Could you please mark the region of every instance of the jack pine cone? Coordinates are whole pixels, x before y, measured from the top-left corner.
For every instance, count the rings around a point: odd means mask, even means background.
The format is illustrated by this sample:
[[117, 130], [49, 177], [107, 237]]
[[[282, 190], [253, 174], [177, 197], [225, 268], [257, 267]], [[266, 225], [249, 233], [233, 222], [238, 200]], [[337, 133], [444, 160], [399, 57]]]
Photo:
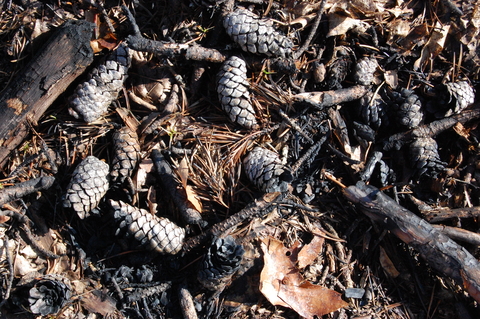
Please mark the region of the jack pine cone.
[[468, 106], [474, 102], [475, 96], [475, 92], [472, 86], [466, 81], [461, 81], [457, 82], [446, 83], [445, 85], [450, 95], [450, 100], [455, 100], [455, 108], [446, 112], [445, 116], [450, 116], [453, 114], [458, 114]]
[[30, 311], [34, 314], [44, 316], [57, 314], [65, 305], [70, 300], [72, 293], [69, 280], [59, 275], [45, 275], [35, 283], [33, 287], [29, 291], [29, 295], [28, 299]]
[[109, 187], [108, 175], [109, 173], [109, 165], [93, 156], [88, 156], [77, 166], [73, 173], [64, 198], [63, 205], [65, 207], [71, 207], [78, 215], [82, 219], [89, 216], [92, 211], [94, 212], [100, 201], [106, 193]]
[[127, 126], [124, 126], [114, 132], [113, 136], [114, 150], [114, 157], [112, 163], [112, 170], [110, 174], [113, 183], [122, 183], [129, 177], [130, 177], [137, 164], [140, 150], [137, 133], [132, 130]]
[[97, 67], [92, 70], [88, 76], [89, 80], [77, 86], [74, 93], [70, 99], [70, 103], [71, 107], [69, 111], [72, 116], [78, 119], [82, 118], [87, 123], [93, 122], [106, 113], [109, 106], [117, 97], [127, 76], [127, 73], [131, 63], [131, 57], [129, 49], [125, 44], [121, 44], [116, 50], [106, 57], [104, 61]]
[[420, 98], [413, 91], [403, 88], [399, 93], [395, 92], [394, 94], [396, 106], [397, 119], [399, 120], [399, 124], [406, 127], [410, 129], [417, 127], [423, 120], [424, 114], [423, 116], [422, 104]]
[[247, 80], [246, 69], [246, 65], [245, 61], [238, 57], [232, 56], [223, 64], [219, 73], [218, 74], [218, 82], [217, 91], [220, 102], [224, 111], [228, 114], [231, 121], [239, 124], [249, 129], [256, 127], [257, 123], [255, 117], [255, 112], [251, 103], [249, 91], [249, 84]]
[[438, 146], [436, 142], [433, 138], [429, 137], [422, 137], [414, 140], [410, 145], [410, 159], [412, 166], [416, 169], [418, 177], [430, 171], [435, 172], [444, 170], [446, 163], [441, 161], [438, 152]]
[[227, 33], [235, 43], [239, 44], [243, 51], [258, 54], [263, 54], [272, 57], [280, 57], [287, 58], [291, 56], [291, 50], [293, 46], [293, 42], [287, 37], [275, 30], [272, 20], [260, 17], [248, 10], [239, 8], [225, 16], [223, 23]]
[[375, 129], [379, 128], [383, 125], [384, 127], [388, 125], [389, 120], [387, 110], [388, 106], [378, 94], [374, 95], [373, 91], [369, 91], [359, 100], [360, 106], [360, 116], [363, 122], [368, 125]]
[[216, 238], [208, 250], [202, 261], [197, 277], [200, 283], [206, 288], [214, 291], [218, 290], [231, 279], [231, 277], [239, 268], [245, 251], [244, 250], [242, 245], [237, 245], [233, 237], [228, 236], [224, 238]]
[[358, 61], [355, 67], [354, 79], [356, 83], [367, 86], [372, 84], [374, 80], [374, 73], [378, 66], [378, 61], [374, 58], [370, 58], [366, 57], [359, 60]]
[[118, 235], [121, 231], [125, 231], [129, 236], [133, 236], [142, 246], [161, 254], [177, 254], [182, 248], [185, 236], [185, 230], [172, 222], [166, 218], [155, 216], [146, 210], [134, 207], [121, 201], [116, 201], [110, 200], [110, 204], [114, 210], [114, 218], [119, 224], [116, 234]]
[[287, 167], [281, 163], [277, 153], [274, 152], [261, 147], [255, 147], [247, 156], [244, 160], [245, 171], [248, 177], [257, 188], [266, 193], [277, 192], [283, 192], [287, 190], [288, 184], [293, 179], [290, 168]]

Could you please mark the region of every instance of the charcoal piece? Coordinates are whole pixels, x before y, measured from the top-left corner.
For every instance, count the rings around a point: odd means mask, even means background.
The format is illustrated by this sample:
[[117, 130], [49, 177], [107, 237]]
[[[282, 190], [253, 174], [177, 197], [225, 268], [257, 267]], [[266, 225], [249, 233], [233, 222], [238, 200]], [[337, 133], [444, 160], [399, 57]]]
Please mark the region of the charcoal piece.
[[449, 116], [453, 114], [458, 114], [468, 106], [474, 102], [475, 96], [475, 92], [472, 86], [466, 81], [461, 81], [457, 82], [453, 82], [447, 83], [445, 85], [450, 95], [450, 101], [455, 101], [455, 107], [451, 110], [447, 111], [445, 116]]
[[57, 314], [65, 305], [70, 300], [72, 293], [69, 280], [62, 276], [58, 275], [45, 275], [39, 279], [29, 291], [29, 295], [28, 299], [30, 311], [34, 314], [44, 316]]
[[410, 160], [411, 164], [416, 170], [417, 175], [420, 176], [426, 173], [432, 173], [433, 176], [435, 172], [441, 171], [445, 169], [446, 163], [441, 161], [438, 152], [438, 146], [436, 142], [433, 138], [429, 137], [422, 137], [414, 140], [410, 145]]
[[124, 183], [126, 179], [130, 177], [138, 162], [140, 149], [137, 133], [129, 128], [127, 125], [114, 132], [113, 136], [114, 150], [114, 157], [112, 161], [112, 170], [110, 173], [112, 183], [119, 184]]
[[395, 102], [396, 114], [399, 124], [410, 129], [415, 128], [422, 123], [424, 117], [422, 107], [422, 103], [418, 95], [416, 95], [413, 91], [406, 89], [402, 88], [400, 92], [396, 92], [393, 94], [395, 98]]
[[249, 129], [256, 127], [257, 123], [255, 117], [255, 112], [251, 103], [249, 91], [249, 84], [247, 80], [246, 67], [245, 61], [238, 57], [232, 56], [223, 64], [219, 73], [218, 74], [218, 82], [217, 91], [220, 102], [224, 111], [228, 114], [231, 121], [239, 124]]
[[244, 160], [244, 165], [245, 171], [249, 179], [257, 188], [266, 193], [277, 192], [284, 192], [287, 190], [289, 182], [291, 182], [293, 178], [290, 168], [282, 164], [277, 153], [274, 152], [261, 147], [255, 147], [247, 156]]
[[219, 290], [229, 281], [231, 277], [239, 268], [245, 251], [242, 245], [237, 245], [233, 237], [229, 236], [223, 238], [215, 238], [207, 253], [203, 258], [197, 277], [200, 283], [206, 288], [213, 291]]
[[374, 58], [370, 58], [366, 57], [361, 59], [356, 62], [355, 69], [354, 78], [355, 82], [361, 85], [371, 85], [374, 80], [374, 73], [378, 66], [378, 61]]
[[109, 187], [109, 182], [108, 178], [109, 170], [109, 165], [93, 156], [88, 156], [77, 166], [73, 173], [65, 195], [64, 197], [63, 206], [67, 208], [72, 208], [78, 215], [82, 219], [89, 216], [91, 212], [96, 213], [96, 208], [103, 197], [106, 193]]
[[74, 118], [81, 119], [88, 123], [93, 122], [106, 113], [109, 105], [116, 99], [123, 86], [124, 82], [127, 77], [127, 73], [131, 63], [131, 58], [129, 49], [125, 44], [121, 44], [118, 48], [105, 58], [102, 63], [91, 71], [88, 76], [88, 80], [78, 85], [70, 99], [70, 107], [69, 112]]
[[278, 57], [287, 58], [291, 57], [291, 51], [294, 43], [287, 37], [276, 30], [273, 26], [273, 20], [260, 17], [248, 10], [239, 8], [225, 16], [223, 23], [227, 33], [232, 39], [236, 43], [241, 47], [243, 51], [258, 54], [262, 54], [271, 57]]
[[388, 105], [384, 101], [380, 95], [375, 93], [369, 90], [359, 101], [360, 116], [363, 122], [368, 125], [375, 129], [378, 129], [382, 126], [388, 126], [389, 122]]
[[148, 249], [161, 254], [176, 254], [181, 250], [185, 236], [185, 230], [166, 218], [155, 216], [146, 210], [134, 207], [121, 201], [116, 201], [110, 200], [110, 204], [114, 211], [114, 218], [119, 224], [116, 234], [118, 235], [123, 231], [129, 236], [133, 237], [138, 241], [140, 245]]

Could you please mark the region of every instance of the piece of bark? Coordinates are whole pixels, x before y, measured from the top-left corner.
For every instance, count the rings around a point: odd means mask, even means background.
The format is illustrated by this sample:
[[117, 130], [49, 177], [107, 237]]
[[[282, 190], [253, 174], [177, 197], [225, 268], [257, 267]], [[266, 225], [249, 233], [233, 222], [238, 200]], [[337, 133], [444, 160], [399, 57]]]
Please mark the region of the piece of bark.
[[314, 108], [322, 111], [329, 107], [343, 103], [353, 101], [359, 99], [367, 93], [370, 89], [368, 86], [359, 85], [348, 88], [330, 91], [310, 92], [304, 93], [300, 93], [293, 96], [293, 100], [298, 103], [305, 103]]
[[0, 98], [0, 120], [2, 124], [0, 128], [0, 167], [4, 166], [11, 150], [15, 149], [23, 140], [29, 132], [29, 124], [35, 124], [53, 102], [93, 61], [93, 51], [90, 45], [91, 36], [95, 25], [85, 21], [68, 21], [53, 34], [45, 45], [25, 68], [16, 77], [5, 90], [4, 94]]
[[426, 211], [422, 211], [424, 218], [431, 223], [436, 223], [455, 218], [472, 218], [480, 216], [480, 207], [478, 206], [473, 207], [457, 208], [453, 209], [445, 207], [440, 208]]
[[4, 189], [0, 190], [0, 205], [19, 199], [25, 196], [34, 192], [50, 188], [53, 184], [56, 179], [52, 176], [45, 176], [43, 177], [37, 178], [26, 181]]
[[343, 193], [346, 198], [356, 204], [369, 217], [389, 230], [403, 241], [419, 252], [432, 268], [446, 276], [451, 277], [473, 297], [476, 301], [480, 303], [480, 262], [463, 247], [459, 245], [428, 223], [400, 205], [373, 186], [366, 185], [362, 182], [358, 182], [355, 186], [344, 188]]

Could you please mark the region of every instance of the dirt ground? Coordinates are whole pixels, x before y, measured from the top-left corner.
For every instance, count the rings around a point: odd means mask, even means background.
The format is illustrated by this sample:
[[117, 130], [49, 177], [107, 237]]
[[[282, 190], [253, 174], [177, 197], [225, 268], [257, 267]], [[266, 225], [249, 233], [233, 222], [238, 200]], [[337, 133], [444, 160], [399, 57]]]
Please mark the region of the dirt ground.
[[[412, 1], [289, 1], [264, 0], [214, 1], [0, 1], [0, 120], [7, 122], [9, 85], [34, 61], [56, 29], [71, 19], [95, 23], [90, 44], [94, 53], [93, 62], [33, 121], [29, 114], [18, 120], [28, 124], [28, 134], [6, 157], [0, 167], [0, 309], [2, 318], [393, 318], [400, 319], [480, 318], [480, 277], [468, 273], [479, 258], [480, 157], [478, 100], [480, 61], [480, 4], [472, 0]], [[71, 111], [78, 84], [86, 81], [111, 52], [124, 45], [130, 47], [131, 63], [106, 111], [88, 123]], [[284, 54], [257, 54], [244, 50], [224, 22], [238, 8], [248, 9], [269, 27], [267, 46], [291, 44]], [[223, 61], [234, 55], [246, 64], [245, 82], [235, 83], [234, 92], [245, 86], [255, 125], [248, 127], [236, 121], [219, 97], [229, 88], [218, 87], [228, 72], [238, 72]], [[379, 208], [403, 219], [388, 218], [363, 207], [366, 197], [356, 204], [344, 194], [359, 181], [375, 187], [395, 201]], [[450, 237], [457, 245], [439, 245], [440, 253], [429, 240], [422, 242], [420, 217], [434, 240]], [[81, 213], [72, 205], [79, 188], [92, 206]], [[119, 131], [125, 128], [135, 140], [118, 153]], [[101, 162], [83, 167], [78, 164], [91, 155]], [[247, 160], [258, 146], [262, 152], [257, 163]], [[457, 253], [463, 257], [454, 263], [444, 256]], [[276, 181], [273, 191], [262, 189], [271, 180]], [[417, 221], [402, 227], [406, 215]], [[132, 169], [122, 173], [119, 167], [128, 162]], [[1, 147], [8, 146], [9, 140], [0, 135]], [[128, 204], [123, 212], [117, 207], [119, 200]], [[41, 178], [41, 182], [28, 186], [22, 183]], [[96, 96], [107, 96], [103, 87]], [[243, 30], [254, 28], [245, 21]], [[273, 165], [265, 162], [272, 155]]]

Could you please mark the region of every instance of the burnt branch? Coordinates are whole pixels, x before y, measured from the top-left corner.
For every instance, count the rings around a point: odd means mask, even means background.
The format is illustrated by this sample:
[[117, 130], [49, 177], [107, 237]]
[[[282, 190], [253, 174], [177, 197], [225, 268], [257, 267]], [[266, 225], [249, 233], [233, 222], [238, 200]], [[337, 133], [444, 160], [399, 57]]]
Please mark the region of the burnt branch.
[[348, 88], [331, 91], [312, 92], [302, 93], [297, 94], [293, 96], [293, 100], [298, 103], [305, 103], [314, 108], [321, 111], [325, 110], [325, 108], [329, 107], [343, 103], [353, 101], [359, 99], [365, 95], [370, 89], [368, 86], [359, 85]]
[[344, 196], [358, 206], [363, 213], [389, 230], [403, 241], [419, 252], [422, 257], [428, 262], [431, 267], [444, 275], [452, 278], [470, 294], [476, 301], [480, 301], [480, 262], [463, 247], [459, 245], [428, 223], [400, 205], [373, 186], [366, 185], [362, 182], [358, 182], [355, 186], [351, 186], [343, 190]]
[[45, 176], [43, 177], [37, 178], [26, 181], [4, 189], [0, 190], [0, 205], [19, 199], [23, 197], [32, 193], [50, 188], [53, 184], [56, 179], [52, 176]]

